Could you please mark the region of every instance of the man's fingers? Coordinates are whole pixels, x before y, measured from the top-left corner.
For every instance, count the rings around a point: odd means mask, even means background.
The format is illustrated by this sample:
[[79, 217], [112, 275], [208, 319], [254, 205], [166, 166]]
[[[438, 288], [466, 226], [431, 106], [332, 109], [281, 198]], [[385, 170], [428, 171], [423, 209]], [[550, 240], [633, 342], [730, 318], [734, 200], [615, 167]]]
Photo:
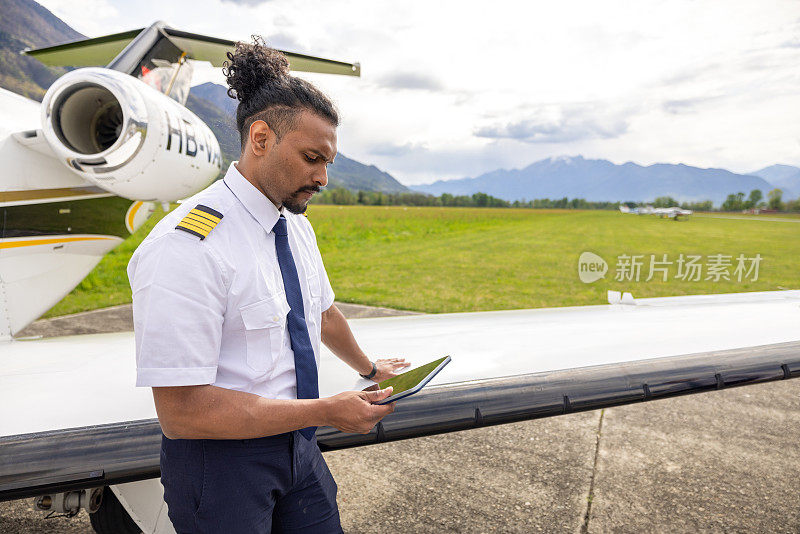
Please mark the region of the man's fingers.
[[376, 418], [375, 420], [376, 422], [393, 412], [394, 412], [396, 402], [392, 402], [384, 405], [375, 405], [374, 410]]
[[391, 396], [393, 390], [392, 386], [388, 386], [390, 387], [381, 390], [373, 391], [367, 391], [365, 397], [369, 402], [374, 403], [384, 399]]

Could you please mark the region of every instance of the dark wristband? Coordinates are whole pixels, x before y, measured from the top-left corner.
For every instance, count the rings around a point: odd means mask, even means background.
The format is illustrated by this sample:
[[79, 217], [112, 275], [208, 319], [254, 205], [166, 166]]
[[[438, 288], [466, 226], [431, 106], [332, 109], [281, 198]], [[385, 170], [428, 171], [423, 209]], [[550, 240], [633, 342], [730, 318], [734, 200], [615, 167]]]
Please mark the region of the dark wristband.
[[372, 371], [367, 375], [360, 374], [361, 377], [367, 379], [372, 379], [375, 375], [377, 372], [377, 367], [375, 363], [376, 362], [371, 362], [372, 364]]

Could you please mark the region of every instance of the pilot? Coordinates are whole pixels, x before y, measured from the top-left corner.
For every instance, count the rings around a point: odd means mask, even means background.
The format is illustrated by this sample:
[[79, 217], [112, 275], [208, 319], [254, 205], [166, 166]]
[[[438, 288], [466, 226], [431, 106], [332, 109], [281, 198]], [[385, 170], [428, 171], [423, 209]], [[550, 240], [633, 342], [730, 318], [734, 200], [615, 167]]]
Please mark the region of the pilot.
[[287, 58], [256, 38], [252, 44], [238, 42], [224, 69], [231, 96], [239, 99], [236, 117], [242, 145], [240, 160], [231, 164], [224, 178], [189, 199], [159, 222], [135, 252], [127, 268], [133, 294], [138, 386], [151, 387], [163, 435], [160, 455], [161, 479], [170, 518], [177, 532], [341, 532], [335, 483], [316, 442], [315, 427], [328, 425], [350, 433], [366, 433], [394, 409], [393, 404], [378, 405], [392, 390], [350, 391], [319, 399], [318, 378], [320, 342], [362, 376], [377, 382], [396, 375], [408, 363], [398, 358], [370, 360], [359, 347], [342, 313], [337, 308], [311, 225], [303, 214], [312, 195], [327, 183], [326, 167], [336, 158], [338, 115], [330, 100], [311, 83], [289, 75]]

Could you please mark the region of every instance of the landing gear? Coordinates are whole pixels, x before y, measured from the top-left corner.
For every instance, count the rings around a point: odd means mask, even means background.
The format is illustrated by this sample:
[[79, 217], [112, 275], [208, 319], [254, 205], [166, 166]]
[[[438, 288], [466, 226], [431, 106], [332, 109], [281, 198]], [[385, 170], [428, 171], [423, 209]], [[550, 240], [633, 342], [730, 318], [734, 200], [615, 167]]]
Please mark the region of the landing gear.
[[119, 501], [113, 491], [108, 487], [102, 488], [102, 501], [99, 507], [95, 512], [90, 514], [90, 522], [96, 533], [101, 534], [139, 534], [142, 532]]

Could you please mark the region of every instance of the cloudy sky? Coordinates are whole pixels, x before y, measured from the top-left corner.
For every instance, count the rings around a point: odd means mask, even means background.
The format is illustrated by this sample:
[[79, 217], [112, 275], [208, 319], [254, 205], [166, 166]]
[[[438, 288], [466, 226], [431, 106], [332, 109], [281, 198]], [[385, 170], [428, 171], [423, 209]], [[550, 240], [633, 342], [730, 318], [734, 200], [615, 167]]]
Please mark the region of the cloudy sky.
[[[549, 156], [572, 155], [643, 164], [667, 162], [748, 172], [774, 163], [800, 165], [800, 1], [569, 1], [559, 2], [371, 1], [148, 0], [38, 0], [77, 30], [91, 37], [145, 26], [159, 19], [178, 29], [236, 40], [260, 33], [275, 47], [362, 64], [362, 78], [302, 74], [334, 98], [344, 119], [339, 134], [339, 152], [389, 171], [404, 184], [415, 184], [476, 175], [499, 168], [519, 168]], [[211, 80], [225, 84], [220, 71], [197, 67], [195, 84]]]

